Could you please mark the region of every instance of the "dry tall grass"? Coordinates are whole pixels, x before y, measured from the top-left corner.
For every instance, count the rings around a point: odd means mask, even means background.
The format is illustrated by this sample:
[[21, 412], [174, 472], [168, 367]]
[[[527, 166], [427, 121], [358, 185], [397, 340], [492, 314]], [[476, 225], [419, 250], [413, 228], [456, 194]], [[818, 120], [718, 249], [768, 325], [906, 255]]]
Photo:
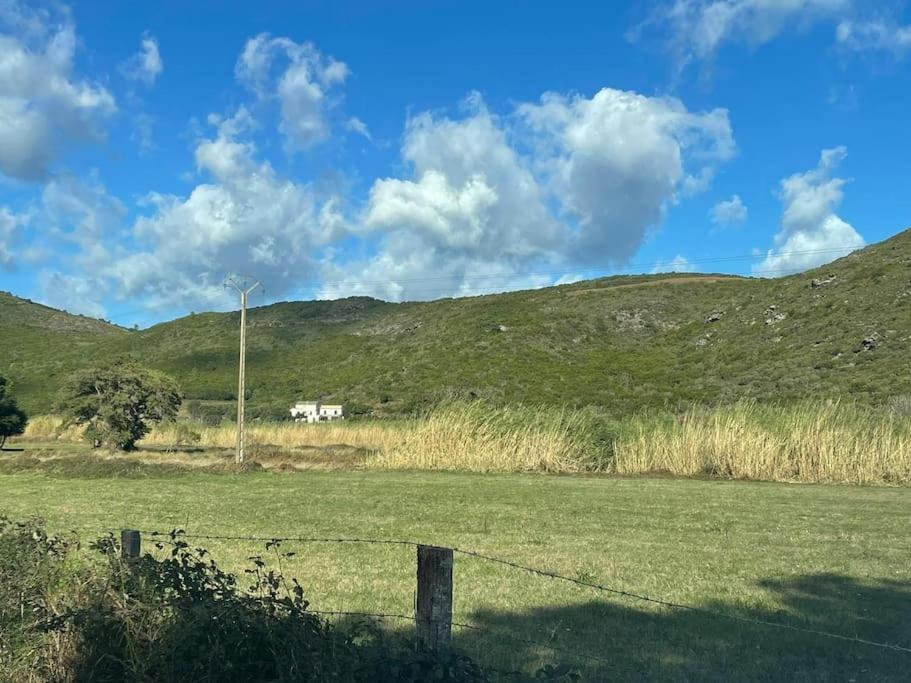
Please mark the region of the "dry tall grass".
[[[245, 430], [245, 442], [249, 447], [268, 446], [279, 448], [296, 448], [304, 446], [318, 447], [345, 445], [372, 451], [390, 450], [401, 438], [401, 433], [409, 428], [406, 422], [376, 421], [344, 421], [312, 424], [288, 422], [280, 423], [248, 423]], [[192, 425], [192, 429], [199, 434], [199, 445], [216, 448], [234, 448], [236, 433], [234, 424], [227, 423], [216, 426]], [[178, 422], [156, 426], [140, 445], [159, 446], [171, 446], [179, 443], [183, 431]]]
[[615, 443], [612, 471], [623, 474], [662, 472], [686, 476], [705, 474], [724, 477], [782, 481], [868, 483], [911, 483], [911, 435], [906, 418], [889, 411], [873, 412], [838, 403], [816, 403], [785, 407], [763, 407], [753, 403], [742, 404], [710, 411], [693, 410], [675, 420], [636, 419], [625, 437]]
[[[682, 476], [711, 476], [778, 481], [911, 484], [911, 430], [905, 417], [885, 409], [878, 411], [836, 403], [809, 403], [793, 406], [763, 406], [751, 402], [712, 410], [695, 408], [682, 415], [648, 414], [616, 421], [597, 411], [525, 407], [493, 407], [478, 402], [445, 404], [421, 419], [394, 421], [351, 421], [322, 424], [275, 423], [251, 424], [247, 430], [248, 445], [254, 455], [257, 447], [291, 450], [312, 447], [346, 446], [368, 451], [367, 468], [513, 472], [520, 471], [574, 472], [591, 471], [621, 474], [666, 473]], [[71, 428], [60, 434], [60, 419], [40, 416], [30, 421], [25, 440], [78, 439], [79, 430]], [[213, 426], [191, 425], [203, 447], [228, 448], [234, 447], [234, 425]], [[141, 444], [160, 447], [180, 446], [188, 431], [184, 424], [158, 426]]]
[[585, 412], [519, 407], [492, 408], [480, 402], [450, 404], [443, 406], [417, 422], [413, 428], [403, 431], [390, 448], [384, 448], [367, 463], [370, 467], [393, 469], [419, 469], [515, 472], [521, 471], [579, 472], [587, 469], [586, 453], [590, 443], [585, 429], [587, 416]]
[[29, 417], [25, 432], [16, 440], [33, 441], [51, 441], [55, 440], [66, 441], [77, 441], [81, 439], [84, 427], [73, 426], [63, 427], [63, 419], [55, 415], [44, 415], [40, 416]]

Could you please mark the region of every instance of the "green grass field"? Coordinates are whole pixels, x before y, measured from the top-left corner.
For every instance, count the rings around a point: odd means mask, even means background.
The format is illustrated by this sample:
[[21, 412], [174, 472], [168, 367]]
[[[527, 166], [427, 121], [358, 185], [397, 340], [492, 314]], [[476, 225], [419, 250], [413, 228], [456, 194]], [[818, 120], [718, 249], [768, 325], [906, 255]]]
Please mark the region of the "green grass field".
[[[353, 471], [299, 473], [185, 474], [120, 478], [70, 478], [34, 473], [0, 475], [0, 511], [15, 517], [43, 515], [53, 531], [77, 530], [83, 540], [124, 527], [232, 535], [398, 538], [466, 548], [625, 590], [736, 615], [777, 621], [911, 647], [911, 541], [911, 490], [904, 488], [801, 485], [669, 479]], [[556, 648], [578, 650], [608, 660], [596, 662], [478, 632], [456, 629], [456, 643], [486, 661], [527, 670], [546, 661], [567, 661], [586, 673], [586, 680], [658, 678], [681, 680], [902, 680], [908, 673], [911, 655], [665, 608], [539, 577], [458, 555], [455, 573], [455, 619], [517, 638], [548, 642]], [[341, 544], [285, 545], [299, 552], [283, 569], [300, 578], [315, 609], [411, 614], [414, 584], [414, 550], [408, 547]], [[262, 543], [205, 541], [217, 562], [241, 571], [250, 555], [264, 553]]]

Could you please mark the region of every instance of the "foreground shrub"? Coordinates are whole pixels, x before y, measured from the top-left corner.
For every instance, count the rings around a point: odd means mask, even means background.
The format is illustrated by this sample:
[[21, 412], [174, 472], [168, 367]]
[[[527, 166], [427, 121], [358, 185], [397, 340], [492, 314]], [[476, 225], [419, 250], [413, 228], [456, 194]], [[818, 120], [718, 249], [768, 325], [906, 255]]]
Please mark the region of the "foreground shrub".
[[61, 680], [63, 673], [61, 666], [64, 655], [62, 640], [49, 633], [45, 626], [65, 607], [64, 602], [69, 587], [78, 585], [66, 563], [70, 542], [64, 539], [48, 536], [40, 520], [14, 522], [0, 515], [0, 680]]
[[[0, 669], [9, 681], [302, 681], [401, 682], [444, 681], [469, 683], [503, 679], [516, 680], [518, 676], [485, 669], [458, 651], [432, 652], [415, 646], [411, 639], [386, 632], [368, 620], [336, 625], [309, 611], [303, 588], [294, 580], [286, 580], [279, 570], [269, 569], [263, 556], [253, 556], [242, 587], [235, 575], [222, 571], [203, 548], [191, 548], [176, 531], [168, 543], [158, 543], [163, 559], [145, 555], [134, 560], [123, 560], [114, 537], [104, 537], [90, 545], [101, 555], [100, 565], [65, 571], [70, 544], [47, 536], [39, 522], [17, 524], [0, 518]], [[576, 680], [576, 676], [564, 668], [549, 667], [538, 673], [548, 680]], [[276, 541], [265, 547], [277, 565], [294, 553], [284, 553]], [[79, 580], [64, 581], [66, 575]]]

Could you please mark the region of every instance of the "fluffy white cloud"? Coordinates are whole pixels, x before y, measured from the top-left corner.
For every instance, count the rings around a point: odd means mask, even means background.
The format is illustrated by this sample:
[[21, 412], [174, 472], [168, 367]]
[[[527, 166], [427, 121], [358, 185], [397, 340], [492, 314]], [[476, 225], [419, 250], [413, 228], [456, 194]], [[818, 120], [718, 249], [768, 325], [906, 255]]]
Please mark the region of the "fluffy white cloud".
[[140, 50], [121, 66], [121, 72], [128, 78], [142, 83], [147, 86], [151, 86], [163, 70], [163, 63], [161, 58], [157, 41], [154, 37], [144, 36], [141, 41]]
[[727, 110], [719, 109], [703, 113], [692, 113], [676, 98], [647, 97], [636, 93], [604, 88], [589, 99], [580, 96], [568, 97], [552, 93], [544, 94], [539, 104], [520, 105], [519, 115], [531, 129], [539, 165], [543, 168], [549, 185], [565, 212], [576, 219], [576, 225], [565, 237], [569, 255], [576, 261], [604, 264], [624, 262], [635, 253], [648, 231], [660, 224], [667, 206], [684, 194], [700, 191], [709, 184], [717, 165], [729, 159], [736, 150]]
[[[539, 103], [522, 104], [506, 120], [490, 113], [478, 95], [468, 97], [463, 118], [453, 119], [426, 113], [413, 117], [406, 126], [402, 155], [410, 170], [409, 178], [385, 178], [374, 183], [363, 217], [363, 228], [379, 242], [374, 257], [347, 264], [333, 263], [329, 278], [343, 281], [325, 285], [323, 296], [371, 292], [390, 299], [419, 298], [540, 286], [552, 280], [534, 272], [588, 263], [600, 266], [623, 263], [636, 251], [649, 230], [659, 224], [668, 205], [708, 184], [717, 165], [733, 155], [735, 147], [726, 111], [691, 114], [677, 99], [648, 97], [606, 88], [590, 98], [546, 94]], [[355, 288], [343, 277], [356, 271], [363, 287]]]
[[46, 176], [49, 166], [70, 142], [98, 139], [101, 135], [98, 126], [99, 121], [116, 110], [114, 98], [104, 87], [89, 83], [74, 76], [73, 62], [76, 43], [75, 30], [67, 14], [53, 21], [46, 13], [33, 12], [16, 3], [6, 3], [0, 7], [0, 172], [16, 179], [30, 181], [38, 180]]
[[[536, 280], [516, 279], [516, 274], [544, 255], [557, 256], [561, 248], [559, 226], [545, 206], [545, 196], [525, 159], [510, 145], [503, 122], [489, 112], [477, 95], [471, 95], [464, 104], [468, 114], [459, 121], [424, 112], [408, 121], [401, 155], [411, 169], [410, 179], [386, 178], [374, 182], [363, 218], [365, 230], [379, 235], [379, 251], [369, 262], [348, 266], [361, 273], [360, 279], [371, 283], [369, 290], [391, 299], [418, 298], [501, 289], [507, 286], [533, 286]], [[347, 286], [327, 285], [322, 295], [338, 295]]]
[[840, 23], [836, 33], [839, 44], [856, 51], [878, 51], [891, 53], [897, 58], [901, 57], [911, 50], [911, 25], [902, 25], [891, 18], [881, 17], [875, 19], [860, 21], [845, 20]]
[[822, 150], [817, 168], [781, 180], [779, 195], [783, 205], [781, 227], [774, 239], [775, 247], [767, 252], [766, 258], [753, 268], [756, 274], [774, 276], [797, 272], [823, 264], [863, 246], [866, 242], [857, 231], [834, 212], [843, 198], [844, 179], [833, 176], [834, 171], [847, 154], [844, 147]]
[[664, 262], [660, 261], [652, 268], [651, 273], [656, 274], [678, 272], [695, 272], [697, 269], [684, 257], [679, 254], [669, 262]]
[[681, 69], [693, 61], [710, 62], [724, 43], [742, 42], [755, 46], [768, 42], [787, 30], [804, 29], [822, 20], [831, 20], [843, 17], [853, 6], [853, 0], [668, 0], [660, 3], [645, 22], [630, 33], [630, 38], [636, 40], [644, 30], [655, 30], [664, 35], [669, 48], [678, 59], [678, 65]]
[[[247, 41], [235, 69], [238, 80], [263, 100], [278, 99], [281, 111], [280, 131], [284, 134], [289, 151], [302, 150], [329, 137], [330, 131], [328, 112], [333, 103], [332, 90], [343, 83], [349, 72], [345, 64], [330, 57], [325, 58], [312, 43], [298, 43], [288, 38], [271, 36], [263, 33]], [[276, 66], [281, 59], [282, 69]]]
[[285, 294], [314, 276], [319, 250], [338, 237], [346, 225], [334, 197], [321, 201], [308, 185], [300, 185], [279, 176], [269, 163], [257, 160], [255, 145], [236, 137], [253, 124], [243, 108], [230, 119], [210, 118], [219, 127], [216, 137], [199, 140], [194, 154], [198, 171], [211, 177], [211, 181], [197, 185], [187, 197], [151, 193], [145, 200], [152, 213], [137, 220], [130, 233], [139, 249], [112, 262], [104, 274], [115, 282], [118, 292], [125, 297], [140, 296], [158, 306], [181, 305], [223, 306], [227, 300], [222, 285], [226, 274], [247, 272], [264, 282], [273, 296]]
[[741, 197], [735, 193], [729, 200], [721, 201], [714, 205], [709, 213], [711, 221], [717, 225], [724, 227], [740, 224], [746, 221], [748, 214], [748, 209], [743, 203]]

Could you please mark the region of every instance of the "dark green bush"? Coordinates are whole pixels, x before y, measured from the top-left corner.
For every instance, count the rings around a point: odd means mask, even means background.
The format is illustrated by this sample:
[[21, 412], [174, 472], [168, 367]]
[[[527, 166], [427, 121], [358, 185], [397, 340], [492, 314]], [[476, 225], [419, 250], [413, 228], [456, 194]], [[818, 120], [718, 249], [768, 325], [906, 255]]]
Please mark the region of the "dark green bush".
[[19, 407], [15, 397], [11, 395], [9, 383], [5, 377], [0, 376], [0, 449], [2, 449], [7, 437], [23, 434], [28, 421], [26, 413]]
[[[16, 523], [0, 517], [0, 669], [9, 681], [162, 681], [293, 681], [410, 682], [427, 681], [476, 682], [517, 678], [518, 674], [503, 674], [484, 668], [459, 651], [434, 652], [415, 646], [413, 639], [387, 631], [365, 618], [335, 624], [310, 611], [302, 586], [269, 566], [262, 556], [253, 556], [242, 587], [239, 578], [220, 569], [204, 549], [190, 547], [179, 532], [172, 532], [168, 541], [156, 544], [162, 560], [147, 554], [134, 560], [122, 560], [116, 539], [108, 535], [90, 545], [102, 555], [100, 564], [67, 571], [66, 557], [72, 544], [47, 536], [40, 521]], [[561, 669], [542, 669], [537, 677], [552, 680], [577, 680]], [[289, 556], [274, 540], [265, 547], [277, 566]]]

